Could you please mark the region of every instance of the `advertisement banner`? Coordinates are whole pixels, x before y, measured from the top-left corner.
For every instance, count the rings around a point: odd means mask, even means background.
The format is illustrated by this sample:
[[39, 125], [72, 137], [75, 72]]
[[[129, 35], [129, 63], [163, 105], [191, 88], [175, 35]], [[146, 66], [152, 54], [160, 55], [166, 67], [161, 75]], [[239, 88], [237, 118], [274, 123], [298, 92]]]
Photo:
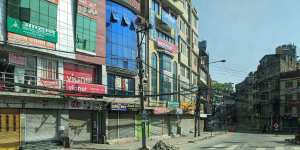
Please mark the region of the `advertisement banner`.
[[57, 5], [58, 5], [58, 0], [48, 0], [48, 1]]
[[174, 54], [177, 54], [177, 46], [162, 39], [163, 38], [158, 38], [157, 42], [157, 46], [166, 50]]
[[[45, 80], [41, 79], [40, 82], [40, 86], [41, 86], [54, 89], [58, 89], [59, 87], [59, 82], [56, 80]], [[52, 94], [58, 94], [58, 92], [54, 91], [40, 90], [41, 93]]]
[[196, 109], [196, 105], [194, 104], [189, 103], [185, 102], [181, 102], [181, 109], [186, 110], [195, 110]]
[[54, 43], [50, 43], [52, 42], [45, 41], [38, 39], [25, 36], [22, 35], [9, 32], [8, 33], [8, 41], [16, 42], [22, 44], [26, 44], [32, 46], [40, 47], [50, 49], [56, 49], [56, 44]]
[[119, 103], [111, 103], [111, 110], [118, 111], [127, 111], [127, 104]]
[[15, 53], [9, 53], [9, 63], [12, 64], [18, 65], [25, 66], [26, 61], [26, 57], [22, 55]]
[[45, 28], [40, 26], [25, 22], [9, 17], [7, 17], [7, 31], [10, 32], [27, 36], [43, 40], [48, 41], [53, 43], [57, 43], [57, 31]]
[[122, 82], [121, 77], [117, 76], [115, 76], [115, 89], [117, 90], [121, 90], [122, 88]]
[[178, 108], [179, 107], [179, 103], [178, 102], [174, 102], [168, 101], [168, 105], [167, 103], [168, 108]]
[[66, 90], [69, 91], [73, 91], [81, 93], [85, 93], [98, 94], [105, 94], [105, 87], [103, 85], [89, 84], [78, 83], [74, 82], [66, 81], [65, 86]]
[[163, 107], [155, 107], [154, 110], [154, 114], [164, 114], [168, 113], [168, 112], [167, 108]]
[[98, 13], [97, 10], [97, 1], [99, 0], [78, 0], [78, 13], [79, 13], [88, 17], [96, 20], [97, 14]]
[[128, 79], [124, 78], [122, 80], [122, 90], [128, 91]]
[[66, 81], [78, 83], [94, 83], [95, 81], [96, 72], [95, 68], [91, 68], [82, 66], [69, 63], [64, 63], [64, 80]]

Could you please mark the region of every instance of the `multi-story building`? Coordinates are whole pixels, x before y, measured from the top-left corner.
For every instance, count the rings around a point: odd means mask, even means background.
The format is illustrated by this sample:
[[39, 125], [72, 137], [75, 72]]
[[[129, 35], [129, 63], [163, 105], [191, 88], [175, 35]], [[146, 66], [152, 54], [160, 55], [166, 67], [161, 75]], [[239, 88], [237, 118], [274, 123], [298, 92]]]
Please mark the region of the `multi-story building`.
[[296, 71], [285, 72], [280, 74], [280, 117], [277, 123], [279, 123], [279, 128], [280, 126], [281, 130], [288, 131], [296, 131], [298, 127], [297, 126], [297, 121], [300, 115], [300, 101], [299, 103], [300, 98], [300, 94], [299, 90], [300, 84], [300, 71], [296, 69]]
[[61, 136], [69, 136], [71, 143], [80, 142], [100, 142], [105, 136], [105, 114], [102, 110], [105, 106], [104, 100], [107, 88], [106, 69], [106, 55], [105, 38], [106, 34], [105, 13], [105, 2], [96, 0], [91, 1], [51, 0], [2, 0], [0, 3], [0, 9], [1, 13], [0, 20], [0, 53], [1, 60], [0, 75], [1, 88], [0, 109], [0, 149], [5, 148], [20, 147], [27, 143], [34, 142], [55, 140], [59, 140]]
[[249, 108], [252, 107], [253, 111], [254, 120], [259, 120], [259, 129], [267, 125], [271, 125], [275, 121], [280, 119], [280, 73], [292, 71], [297, 69], [296, 50], [296, 46], [291, 44], [287, 45], [283, 45], [276, 48], [276, 54], [270, 54], [266, 55], [261, 59], [256, 71], [254, 73], [254, 85], [252, 90], [253, 94], [253, 102]]

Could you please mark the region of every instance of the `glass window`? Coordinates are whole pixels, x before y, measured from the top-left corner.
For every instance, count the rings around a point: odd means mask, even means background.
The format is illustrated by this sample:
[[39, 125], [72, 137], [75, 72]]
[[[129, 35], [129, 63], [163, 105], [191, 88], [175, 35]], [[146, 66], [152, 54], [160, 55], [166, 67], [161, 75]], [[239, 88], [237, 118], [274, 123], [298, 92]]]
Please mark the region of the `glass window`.
[[185, 68], [182, 64], [180, 67], [181, 75], [183, 77], [185, 77]]
[[186, 50], [186, 45], [182, 40], [181, 45], [181, 52], [185, 57], [187, 55]]
[[180, 29], [182, 33], [185, 33], [185, 24], [182, 18], [180, 20]]
[[78, 13], [77, 15], [76, 38], [76, 47], [80, 49], [85, 50], [92, 52], [95, 52], [96, 46], [96, 20], [93, 19]]
[[[154, 95], [158, 94], [157, 93], [157, 58], [155, 54], [153, 52], [151, 57], [152, 69], [152, 82], [151, 80], [152, 86], [152, 95]], [[156, 98], [158, 97], [154, 96], [152, 98], [152, 100], [156, 101], [158, 99]]]
[[57, 68], [58, 63], [57, 61], [46, 59], [41, 59], [42, 73], [41, 78], [45, 80], [57, 80], [58, 78], [58, 71], [57, 73], [58, 66]]
[[[175, 62], [173, 62], [173, 92], [176, 93], [177, 91], [177, 63]], [[179, 101], [177, 99], [177, 95], [179, 94], [174, 94], [173, 97], [174, 97], [173, 101]]]

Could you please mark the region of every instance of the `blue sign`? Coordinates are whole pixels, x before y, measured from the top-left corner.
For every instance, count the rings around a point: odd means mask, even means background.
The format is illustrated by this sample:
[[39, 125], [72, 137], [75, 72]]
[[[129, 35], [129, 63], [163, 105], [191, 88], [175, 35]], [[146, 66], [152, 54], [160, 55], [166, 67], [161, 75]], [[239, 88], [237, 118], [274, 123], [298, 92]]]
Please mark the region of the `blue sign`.
[[118, 111], [127, 111], [127, 104], [119, 103], [111, 103], [111, 110]]

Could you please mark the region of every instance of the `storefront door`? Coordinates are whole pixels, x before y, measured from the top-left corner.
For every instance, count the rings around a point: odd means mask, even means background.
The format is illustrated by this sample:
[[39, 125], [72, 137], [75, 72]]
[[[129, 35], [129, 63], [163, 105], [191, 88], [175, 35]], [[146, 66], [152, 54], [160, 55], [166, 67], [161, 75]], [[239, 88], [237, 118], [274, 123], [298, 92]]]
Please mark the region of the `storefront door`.
[[20, 130], [21, 132], [20, 125], [20, 110], [18, 109], [2, 109], [1, 107], [0, 112], [0, 150], [15, 149], [19, 149], [21, 141], [20, 140]]

